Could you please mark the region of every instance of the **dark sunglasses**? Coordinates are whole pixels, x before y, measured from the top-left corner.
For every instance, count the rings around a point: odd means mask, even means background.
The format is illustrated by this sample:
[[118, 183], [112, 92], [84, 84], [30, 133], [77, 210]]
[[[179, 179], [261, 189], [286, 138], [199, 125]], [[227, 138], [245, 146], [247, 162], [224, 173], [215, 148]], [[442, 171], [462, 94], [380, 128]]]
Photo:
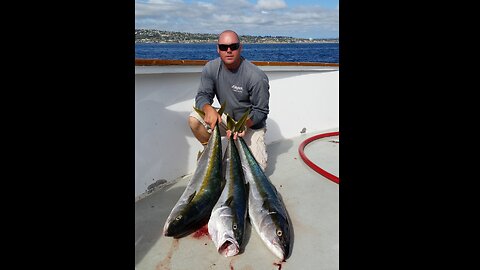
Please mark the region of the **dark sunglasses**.
[[240, 43], [234, 43], [232, 44], [218, 44], [218, 47], [220, 51], [227, 51], [229, 47], [232, 50], [230, 51], [234, 51], [238, 49], [240, 45]]

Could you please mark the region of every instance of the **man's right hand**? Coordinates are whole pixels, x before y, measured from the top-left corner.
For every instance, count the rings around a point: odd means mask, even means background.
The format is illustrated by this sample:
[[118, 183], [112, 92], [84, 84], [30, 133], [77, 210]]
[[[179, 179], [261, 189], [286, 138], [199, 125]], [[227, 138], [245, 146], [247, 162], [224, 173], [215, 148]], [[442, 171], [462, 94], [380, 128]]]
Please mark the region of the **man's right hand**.
[[203, 110], [205, 114], [204, 121], [213, 129], [217, 123], [222, 121], [221, 116], [210, 104], [206, 104], [205, 106], [204, 104]]

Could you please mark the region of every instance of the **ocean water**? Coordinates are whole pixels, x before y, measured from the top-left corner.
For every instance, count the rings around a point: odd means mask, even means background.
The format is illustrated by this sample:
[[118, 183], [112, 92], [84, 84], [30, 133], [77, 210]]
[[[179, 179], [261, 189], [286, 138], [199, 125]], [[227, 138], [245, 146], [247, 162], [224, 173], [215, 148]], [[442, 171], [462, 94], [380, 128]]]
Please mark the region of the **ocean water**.
[[[298, 62], [311, 62], [334, 63], [339, 63], [339, 43], [292, 43], [290, 44], [243, 44], [243, 48], [242, 55], [247, 59], [253, 61], [275, 61]], [[135, 46], [135, 57], [143, 59], [157, 59], [180, 60], [212, 60], [218, 56], [215, 43], [205, 44], [176, 44], [168, 43], [158, 44], [160, 43], [147, 44], [137, 43]]]

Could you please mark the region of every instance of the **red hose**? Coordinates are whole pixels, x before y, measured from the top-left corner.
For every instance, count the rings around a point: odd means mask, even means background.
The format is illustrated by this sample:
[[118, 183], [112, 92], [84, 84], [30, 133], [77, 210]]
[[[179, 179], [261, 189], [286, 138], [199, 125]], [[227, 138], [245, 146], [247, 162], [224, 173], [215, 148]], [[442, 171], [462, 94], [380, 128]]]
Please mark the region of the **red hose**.
[[303, 161], [310, 167], [318, 173], [322, 175], [328, 179], [338, 184], [339, 184], [340, 180], [339, 177], [336, 176], [326, 171], [319, 167], [307, 158], [304, 152], [304, 149], [306, 145], [315, 140], [322, 138], [333, 136], [338, 136], [340, 132], [331, 132], [329, 133], [325, 133], [316, 135], [306, 139], [299, 146], [299, 154]]

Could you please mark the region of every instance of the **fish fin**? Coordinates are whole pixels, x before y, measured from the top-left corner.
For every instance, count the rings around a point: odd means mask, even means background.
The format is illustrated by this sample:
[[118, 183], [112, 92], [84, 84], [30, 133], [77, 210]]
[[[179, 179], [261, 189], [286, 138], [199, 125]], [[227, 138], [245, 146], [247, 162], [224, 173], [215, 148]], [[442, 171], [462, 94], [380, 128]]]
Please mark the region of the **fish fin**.
[[227, 130], [233, 131], [235, 126], [235, 122], [234, 120], [231, 116], [227, 114]]
[[274, 204], [273, 204], [267, 199], [268, 200], [264, 200], [262, 206], [263, 209], [266, 209], [269, 214], [272, 213], [276, 213], [277, 211], [277, 210]]
[[223, 113], [225, 109], [226, 105], [226, 100], [225, 102], [221, 104], [221, 107], [218, 111], [218, 112], [220, 115], [220, 117]]
[[230, 196], [223, 205], [224, 206], [229, 206], [230, 207], [233, 200], [233, 196]]
[[201, 109], [194, 107], [193, 108], [203, 119], [205, 116], [205, 114]]
[[246, 111], [239, 120], [240, 121], [235, 121], [231, 116], [227, 114], [227, 129], [232, 131], [233, 132], [242, 132], [244, 129], [246, 121], [250, 118], [249, 117], [250, 109]]
[[250, 110], [251, 109], [247, 110], [237, 122], [235, 126], [235, 132], [242, 132], [244, 130], [246, 121], [250, 118], [249, 117]]
[[191, 202], [195, 196], [196, 195], [196, 191], [194, 191], [189, 197], [187, 203], [187, 204]]

